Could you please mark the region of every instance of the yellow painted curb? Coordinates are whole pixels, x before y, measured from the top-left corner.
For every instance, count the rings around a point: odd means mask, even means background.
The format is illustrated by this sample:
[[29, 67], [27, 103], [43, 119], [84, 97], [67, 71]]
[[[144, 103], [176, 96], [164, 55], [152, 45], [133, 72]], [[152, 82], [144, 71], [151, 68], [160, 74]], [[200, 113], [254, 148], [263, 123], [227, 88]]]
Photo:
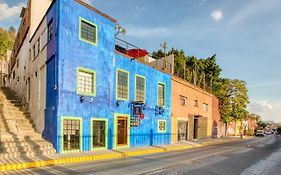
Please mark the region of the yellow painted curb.
[[[14, 164], [2, 165], [0, 167], [0, 172], [25, 169], [42, 167], [52, 165], [58, 165], [72, 163], [78, 163], [90, 161], [104, 160], [109, 159], [115, 159], [119, 158], [130, 157], [148, 154], [152, 154], [170, 151], [176, 151], [194, 148], [204, 147], [202, 146], [210, 145], [214, 142], [203, 142], [202, 144], [189, 145], [185, 146], [178, 146], [167, 148], [158, 148], [146, 150], [135, 151], [123, 153], [117, 153], [102, 155], [85, 156], [81, 157], [63, 158], [60, 159], [46, 160], [32, 162], [18, 163]], [[215, 142], [216, 143], [218, 144], [220, 142]], [[220, 143], [224, 143], [226, 142], [222, 142]]]
[[122, 153], [113, 153], [115, 154], [99, 155], [89, 156], [81, 157], [67, 158], [48, 160], [44, 160], [40, 161], [30, 162], [21, 163], [4, 165], [0, 166], [0, 172], [4, 172], [7, 171], [24, 169], [40, 167], [52, 165], [57, 165], [71, 163], [76, 163], [90, 161], [97, 160], [101, 160], [119, 158], [126, 157], [126, 155]]

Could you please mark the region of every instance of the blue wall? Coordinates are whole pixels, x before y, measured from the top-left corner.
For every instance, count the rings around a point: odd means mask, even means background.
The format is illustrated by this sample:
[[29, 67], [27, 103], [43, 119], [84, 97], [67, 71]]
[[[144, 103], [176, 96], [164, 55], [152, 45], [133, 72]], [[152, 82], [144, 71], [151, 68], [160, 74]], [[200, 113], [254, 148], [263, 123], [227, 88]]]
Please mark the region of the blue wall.
[[58, 2], [60, 1], [53, 1], [53, 3], [49, 9], [46, 16], [47, 24], [52, 21], [53, 25], [53, 35], [52, 39], [48, 42], [47, 47], [46, 65], [47, 69], [46, 78], [46, 98], [45, 121], [45, 127], [43, 131], [43, 137], [47, 140], [53, 143], [54, 147], [57, 148], [57, 110], [58, 92], [56, 88], [57, 87], [58, 79], [57, 80], [58, 74], [58, 58], [57, 60], [58, 54], [58, 46], [57, 48], [58, 39], [57, 34], [58, 36], [58, 14], [57, 16], [58, 8]]
[[[130, 102], [134, 101], [135, 91], [135, 75], [137, 74], [146, 77], [146, 100], [144, 113], [145, 117], [141, 122], [140, 126], [136, 127], [131, 127], [130, 130], [131, 137], [130, 140], [130, 147], [145, 146], [149, 145], [153, 142], [154, 145], [161, 144], [169, 144], [170, 142], [171, 120], [170, 122], [171, 110], [170, 106], [171, 102], [171, 76], [154, 69], [153, 68], [138, 62], [124, 57], [123, 55], [115, 54], [115, 71], [119, 68], [123, 69], [129, 72], [130, 77], [129, 82], [130, 88], [129, 101], [122, 102], [120, 106], [112, 105], [112, 108], [115, 113], [127, 114], [131, 114], [130, 106]], [[155, 115], [155, 109], [157, 105], [158, 87], [158, 82], [164, 83], [166, 88], [165, 110], [164, 114], [160, 115]], [[167, 122], [167, 133], [158, 133], [158, 119], [165, 119]], [[116, 104], [116, 73], [115, 75], [113, 92], [114, 96], [113, 100]], [[153, 141], [150, 140], [153, 136]]]
[[[56, 147], [58, 152], [61, 152], [61, 116], [82, 118], [82, 151], [90, 151], [90, 121], [92, 117], [99, 118], [108, 118], [108, 149], [113, 148], [114, 114], [118, 113], [127, 114], [131, 113], [129, 106], [130, 102], [134, 100], [134, 91], [135, 73], [146, 77], [146, 84], [147, 92], [146, 101], [145, 119], [141, 121], [141, 126], [130, 129], [131, 134], [130, 147], [142, 146], [146, 146], [151, 144], [150, 134], [153, 133], [153, 144], [166, 144], [170, 143], [170, 136], [165, 135], [170, 133], [170, 117], [171, 113], [170, 108], [171, 79], [170, 75], [164, 73], [115, 53], [115, 23], [74, 1], [64, 0], [57, 0], [57, 3], [51, 8], [55, 9], [58, 4], [58, 25], [55, 43], [56, 47], [49, 46], [52, 48], [57, 48], [58, 50], [47, 65], [47, 91], [46, 128], [46, 136]], [[84, 102], [80, 103], [80, 96], [76, 94], [77, 68], [80, 67], [96, 70], [96, 96], [87, 98], [92, 100], [92, 103]], [[130, 96], [129, 101], [122, 102], [120, 106], [116, 107], [116, 78], [116, 68], [121, 68], [130, 72]], [[98, 25], [98, 41], [97, 46], [90, 44], [79, 39], [79, 18], [81, 17]], [[165, 113], [162, 115], [155, 115], [155, 107], [157, 103], [157, 87], [158, 81], [165, 83], [166, 87], [166, 100]], [[157, 123], [158, 119], [167, 119], [167, 133], [160, 135], [157, 132]], [[57, 90], [53, 91], [53, 83], [56, 82]], [[49, 126], [53, 126], [53, 131], [48, 130]], [[142, 135], [141, 139], [136, 135]]]

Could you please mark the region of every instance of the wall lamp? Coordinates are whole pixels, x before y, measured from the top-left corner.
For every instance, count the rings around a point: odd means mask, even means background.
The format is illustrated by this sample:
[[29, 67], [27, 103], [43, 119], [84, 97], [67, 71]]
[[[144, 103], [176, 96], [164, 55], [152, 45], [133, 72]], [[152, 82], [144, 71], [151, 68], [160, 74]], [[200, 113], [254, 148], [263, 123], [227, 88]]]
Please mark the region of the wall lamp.
[[81, 103], [86, 102], [93, 103], [93, 98], [90, 99], [86, 99], [85, 96], [80, 96], [80, 101]]
[[119, 100], [116, 101], [116, 106], [119, 107], [123, 101]]

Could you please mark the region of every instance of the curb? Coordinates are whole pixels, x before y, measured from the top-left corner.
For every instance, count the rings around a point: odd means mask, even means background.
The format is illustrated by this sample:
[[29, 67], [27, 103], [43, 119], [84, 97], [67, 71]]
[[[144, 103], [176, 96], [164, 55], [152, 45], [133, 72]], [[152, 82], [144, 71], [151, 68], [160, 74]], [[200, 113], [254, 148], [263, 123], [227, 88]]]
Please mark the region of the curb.
[[183, 150], [202, 147], [210, 145], [215, 145], [220, 144], [237, 141], [237, 139], [233, 139], [235, 140], [222, 141], [222, 140], [218, 141], [214, 141], [204, 142], [201, 144], [190, 145], [184, 146], [179, 146], [167, 148], [160, 148], [145, 150], [136, 151], [121, 153], [117, 153], [101, 155], [86, 156], [80, 157], [65, 158], [49, 160], [36, 161], [32, 162], [28, 162], [12, 164], [2, 165], [0, 167], [0, 172], [3, 172], [15, 170], [19, 170], [32, 168], [36, 168], [53, 165], [59, 165], [73, 163], [78, 163], [90, 161], [94, 161], [111, 159], [115, 159], [129, 157], [138, 156], [142, 155], [159, 153], [166, 152]]

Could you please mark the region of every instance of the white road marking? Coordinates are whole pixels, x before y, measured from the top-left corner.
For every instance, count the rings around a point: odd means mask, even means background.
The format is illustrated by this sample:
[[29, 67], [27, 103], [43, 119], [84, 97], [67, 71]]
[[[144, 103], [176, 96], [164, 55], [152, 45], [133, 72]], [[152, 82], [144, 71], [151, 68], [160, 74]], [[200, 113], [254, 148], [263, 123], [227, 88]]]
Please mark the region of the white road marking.
[[241, 150], [235, 151], [231, 153], [233, 154], [240, 154], [248, 152], [253, 150], [253, 148], [241, 148]]

